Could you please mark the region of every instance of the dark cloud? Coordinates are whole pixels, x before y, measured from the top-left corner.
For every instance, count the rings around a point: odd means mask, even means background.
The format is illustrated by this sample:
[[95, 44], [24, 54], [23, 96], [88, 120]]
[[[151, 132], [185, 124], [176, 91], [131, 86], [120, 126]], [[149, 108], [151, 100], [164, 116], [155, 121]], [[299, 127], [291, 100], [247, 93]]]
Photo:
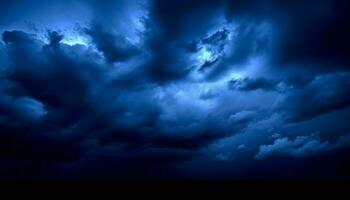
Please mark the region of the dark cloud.
[[202, 43], [206, 44], [217, 45], [221, 48], [223, 48], [224, 44], [223, 44], [225, 40], [227, 40], [229, 32], [228, 30], [224, 29], [222, 30], [220, 30], [212, 35], [208, 37], [203, 39], [202, 42]]
[[[202, 1], [196, 0], [186, 1], [182, 0], [169, 2], [167, 3], [160, 0], [156, 0], [151, 6], [151, 18], [160, 26], [160, 30], [165, 32], [164, 33], [167, 37], [172, 40], [186, 39], [196, 39], [192, 37], [203, 34], [210, 28], [210, 24], [216, 20], [213, 19], [223, 5], [223, 3], [219, 1], [218, 2], [210, 1]], [[194, 23], [197, 26], [193, 26]]]
[[[2, 141], [8, 145], [4, 145], [2, 151], [4, 157], [16, 157], [12, 154], [6, 154], [11, 147], [18, 155], [18, 159], [23, 158], [32, 159], [29, 157], [56, 160], [65, 159], [68, 152], [76, 159], [100, 145], [123, 144], [126, 148], [137, 149], [142, 158], [143, 152], [139, 149], [146, 148], [161, 148], [168, 149], [164, 154], [175, 152], [182, 149], [196, 150], [206, 146], [218, 139], [231, 134], [228, 125], [219, 125], [210, 118], [204, 118], [197, 124], [193, 123], [192, 117], [185, 117], [183, 113], [177, 113], [175, 118], [169, 121], [162, 119], [165, 112], [161, 102], [153, 97], [153, 87], [141, 89], [124, 90], [122, 85], [116, 85], [115, 81], [108, 82], [108, 73], [112, 73], [113, 69], [108, 63], [104, 63], [100, 54], [87, 47], [80, 45], [69, 46], [61, 42], [64, 36], [56, 32], [49, 32], [49, 43], [47, 44], [24, 32], [17, 31], [3, 33], [6, 52], [11, 61], [2, 81], [9, 85], [4, 88], [1, 94], [2, 121], [1, 126], [5, 132]], [[18, 150], [11, 145], [13, 140], [20, 140], [22, 145]], [[91, 146], [87, 145], [89, 140], [96, 140], [98, 144]], [[62, 143], [67, 146], [66, 150], [59, 150]], [[45, 146], [38, 142], [42, 140], [45, 141]], [[44, 155], [39, 152], [47, 148]], [[24, 56], [20, 60], [18, 56]]]
[[252, 91], [262, 89], [260, 90], [272, 91], [276, 90], [278, 85], [280, 82], [278, 81], [270, 80], [263, 78], [259, 78], [255, 79], [243, 78], [245, 79], [231, 80], [228, 85], [229, 87], [229, 89], [243, 91]]
[[90, 37], [91, 35], [92, 40], [98, 49], [99, 50], [103, 53], [108, 62], [119, 62], [126, 61], [136, 55], [139, 51], [136, 47], [129, 42], [126, 38], [120, 35], [116, 35], [111, 32], [103, 30], [103, 27], [102, 27], [98, 25], [92, 25], [92, 27], [91, 28], [86, 30], [86, 32]]
[[[204, 47], [198, 46], [202, 43], [222, 50], [224, 41], [227, 37], [227, 30], [214, 30], [218, 32], [210, 36], [211, 26], [215, 26], [220, 23], [220, 18], [216, 18], [223, 6], [222, 2], [204, 1], [198, 1], [177, 1], [172, 2], [154, 1], [150, 8], [150, 13], [149, 20], [146, 24], [148, 28], [146, 40], [151, 54], [151, 58], [149, 62], [146, 66], [152, 79], [159, 80], [163, 82], [169, 80], [177, 80], [180, 78], [185, 78], [191, 71], [195, 69], [190, 60], [191, 53], [197, 52]], [[208, 61], [201, 67], [202, 69], [214, 64], [217, 61]]]
[[349, 62], [347, 54], [349, 46], [349, 37], [347, 37], [350, 30], [344, 24], [344, 20], [350, 19], [345, 7], [348, 7], [348, 3], [344, 1], [322, 1], [316, 4], [311, 2], [303, 5], [303, 7], [308, 12], [296, 11], [303, 2], [299, 1], [296, 1], [296, 5], [289, 5], [281, 3], [281, 7], [288, 11], [285, 24], [280, 26], [285, 29], [281, 33], [283, 41], [281, 41], [278, 48], [277, 59], [285, 63], [312, 62], [322, 66], [332, 63], [333, 67], [346, 69]]
[[[10, 63], [9, 67], [6, 71], [3, 80], [8, 86], [1, 91], [2, 105], [1, 104], [2, 115], [1, 128], [3, 131], [1, 136], [3, 144], [1, 153], [3, 157], [11, 157], [21, 159], [37, 159], [50, 160], [79, 158], [81, 138], [79, 133], [72, 132], [73, 126], [84, 113], [83, 110], [88, 84], [84, 76], [77, 70], [79, 65], [73, 61], [73, 58], [69, 58], [65, 56], [64, 47], [58, 48], [59, 43], [61, 37], [56, 34], [51, 34], [51, 41], [49, 45], [46, 45], [23, 32], [14, 31], [12, 32], [5, 32], [3, 36]], [[14, 141], [18, 144], [13, 147]], [[62, 145], [67, 147], [62, 150]]]
[[[292, 163], [298, 163], [299, 158], [310, 160], [324, 154], [334, 155], [336, 160], [340, 160], [343, 155], [335, 155], [340, 150], [347, 152], [349, 127], [345, 121], [349, 117], [350, 79], [348, 71], [349, 55], [348, 3], [344, 0], [335, 1], [323, 0], [318, 2], [265, 0], [261, 1], [195, 0], [186, 1], [140, 0], [136, 1], [112, 0], [102, 4], [98, 1], [50, 1], [50, 3], [18, 0], [0, 3], [0, 30], [2, 34], [0, 47], [0, 162], [18, 167], [23, 162], [33, 176], [50, 172], [58, 176], [58, 172], [67, 176], [98, 177], [151, 176], [161, 170], [161, 176], [174, 173], [184, 173], [183, 167], [204, 171], [219, 162], [249, 163], [250, 167], [256, 165], [250, 163], [270, 157], [271, 163], [294, 156]], [[229, 163], [225, 173], [229, 174], [232, 167]], [[324, 128], [329, 123], [337, 124], [333, 127]], [[320, 132], [317, 137], [310, 132]]]
[[292, 122], [296, 122], [310, 119], [326, 113], [338, 110], [343, 109], [349, 106], [350, 96], [344, 91], [348, 91], [350, 88], [349, 74], [331, 74], [327, 75], [319, 76], [314, 79], [308, 84], [302, 87], [298, 87], [294, 90], [290, 91], [287, 95], [285, 99], [278, 107], [278, 109], [287, 114], [287, 118]]
[[58, 32], [52, 31], [54, 32], [49, 32], [48, 35], [49, 35], [50, 45], [54, 46], [52, 47], [57, 47], [62, 40], [64, 36], [59, 34]]
[[145, 65], [145, 72], [148, 77], [152, 80], [156, 82], [166, 82], [178, 80], [187, 76], [191, 69], [186, 62], [186, 55], [184, 55], [184, 49], [180, 49], [176, 47], [176, 44], [169, 43], [168, 45], [164, 46], [164, 42], [169, 42], [164, 39], [158, 38], [150, 44], [151, 48], [151, 56], [148, 61]]
[[338, 63], [340, 67], [346, 67], [340, 63], [348, 63], [348, 57], [346, 54], [349, 42], [347, 35], [350, 30], [346, 27], [344, 23], [349, 17], [347, 10], [348, 2], [342, 0], [338, 1], [332, 1], [324, 0], [317, 3], [301, 1], [286, 2], [276, 1], [261, 1], [257, 3], [254, 1], [231, 1], [227, 9], [228, 17], [233, 20], [238, 20], [259, 21], [264, 20], [271, 21], [275, 27], [274, 31], [276, 34], [274, 40], [276, 51], [273, 55], [275, 59], [282, 63], [309, 62], [328, 63]]

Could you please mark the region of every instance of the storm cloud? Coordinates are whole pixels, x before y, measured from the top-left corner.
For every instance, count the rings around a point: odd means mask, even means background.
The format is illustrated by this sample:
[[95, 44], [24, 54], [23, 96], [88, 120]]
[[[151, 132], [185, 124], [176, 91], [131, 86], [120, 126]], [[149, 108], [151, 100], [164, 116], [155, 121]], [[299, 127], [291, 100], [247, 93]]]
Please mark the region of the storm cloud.
[[[20, 162], [26, 162], [28, 167], [23, 177], [36, 177], [39, 173], [54, 178], [60, 173], [73, 177], [128, 177], [169, 177], [173, 176], [192, 177], [190, 171], [200, 171], [223, 162], [236, 166], [239, 162], [249, 164], [281, 159], [312, 159], [323, 154], [334, 155], [335, 159], [344, 159], [339, 151], [347, 151], [350, 128], [347, 121], [350, 115], [349, 29], [347, 25], [349, 14], [347, 1], [322, 0], [317, 3], [306, 1], [283, 2], [274, 0], [252, 1], [205, 0], [177, 1], [145, 0], [131, 1], [120, 0], [101, 2], [92, 0], [86, 1], [53, 1], [49, 4], [33, 0], [0, 2], [0, 32], [0, 161], [16, 168]], [[15, 179], [15, 171], [6, 172], [0, 167], [0, 173]], [[328, 123], [337, 123], [331, 128], [324, 125]], [[237, 178], [229, 169], [224, 172]], [[110, 166], [104, 175], [103, 166]]]

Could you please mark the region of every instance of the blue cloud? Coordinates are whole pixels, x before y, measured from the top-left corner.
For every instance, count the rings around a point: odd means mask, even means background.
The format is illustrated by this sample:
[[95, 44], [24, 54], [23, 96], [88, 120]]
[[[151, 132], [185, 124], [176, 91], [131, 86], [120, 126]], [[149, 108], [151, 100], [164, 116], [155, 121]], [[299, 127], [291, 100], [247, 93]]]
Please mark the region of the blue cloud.
[[345, 135], [341, 137], [337, 140], [332, 142], [327, 141], [323, 141], [316, 136], [312, 134], [307, 136], [298, 136], [294, 139], [290, 139], [286, 137], [274, 140], [273, 144], [269, 145], [264, 145], [260, 146], [259, 152], [255, 156], [256, 159], [264, 159], [275, 156], [283, 156], [302, 157], [306, 157], [329, 152], [336, 149], [346, 147], [349, 143], [350, 134]]
[[[83, 177], [97, 170], [96, 176], [103, 176], [104, 166], [111, 166], [106, 174], [122, 175], [137, 174], [157, 174], [159, 167], [168, 173], [185, 168], [210, 169], [219, 159], [229, 165], [235, 162], [255, 166], [259, 159], [262, 163], [283, 159], [299, 161], [303, 159], [312, 161], [320, 155], [331, 155], [339, 162], [346, 160], [342, 153], [348, 151], [350, 126], [346, 120], [350, 115], [349, 31], [346, 25], [349, 17], [348, 2], [324, 0], [317, 3], [296, 0], [292, 2], [240, 0], [232, 1], [223, 0], [211, 1], [196, 0], [188, 1], [139, 0], [135, 1], [113, 0], [104, 3], [94, 0], [83, 1], [57, 0], [47, 2], [15, 0], [0, 3], [0, 30], [2, 37], [0, 43], [0, 163], [10, 160], [46, 163], [45, 170], [51, 169], [66, 172], [82, 168]], [[223, 173], [230, 174], [231, 165]], [[312, 135], [311, 132], [319, 132], [319, 136]]]

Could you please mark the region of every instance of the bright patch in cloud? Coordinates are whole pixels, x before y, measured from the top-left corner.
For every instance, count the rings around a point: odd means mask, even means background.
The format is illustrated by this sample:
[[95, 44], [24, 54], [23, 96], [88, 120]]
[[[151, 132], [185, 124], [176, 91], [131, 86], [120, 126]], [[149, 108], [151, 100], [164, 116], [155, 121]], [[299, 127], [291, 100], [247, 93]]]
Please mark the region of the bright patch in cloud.
[[88, 46], [88, 42], [87, 41], [84, 37], [80, 36], [79, 36], [68, 37], [70, 36], [66, 37], [60, 42], [71, 46], [77, 45], [81, 45]]

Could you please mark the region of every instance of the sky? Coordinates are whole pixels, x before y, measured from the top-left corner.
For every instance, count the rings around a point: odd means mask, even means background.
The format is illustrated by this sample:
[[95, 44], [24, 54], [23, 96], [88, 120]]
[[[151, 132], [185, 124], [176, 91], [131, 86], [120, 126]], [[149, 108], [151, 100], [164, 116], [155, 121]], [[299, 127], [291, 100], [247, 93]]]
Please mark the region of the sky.
[[260, 179], [350, 179], [350, 56], [349, 2], [345, 0], [293, 1], [265, 0], [110, 0], [101, 1], [93, 0], [2, 0], [0, 7], [0, 180], [32, 179], [67, 180], [101, 179], [105, 180], [136, 179], [221, 179], [243, 180]]

